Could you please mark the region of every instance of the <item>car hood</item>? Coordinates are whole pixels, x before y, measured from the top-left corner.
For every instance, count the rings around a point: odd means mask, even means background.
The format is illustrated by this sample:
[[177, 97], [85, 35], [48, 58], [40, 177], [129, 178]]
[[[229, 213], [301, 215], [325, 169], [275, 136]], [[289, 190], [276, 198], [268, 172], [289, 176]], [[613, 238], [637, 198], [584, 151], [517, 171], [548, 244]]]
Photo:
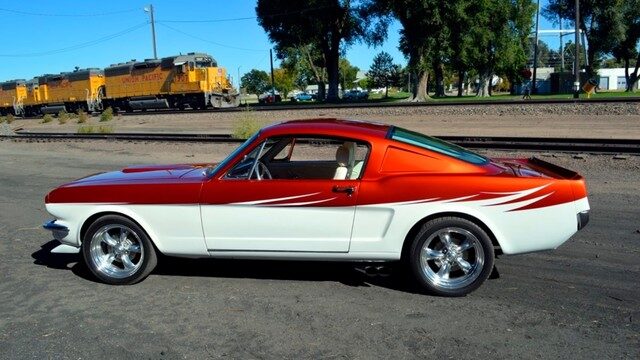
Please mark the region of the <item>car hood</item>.
[[151, 204], [186, 204], [197, 203], [203, 181], [207, 179], [206, 169], [213, 164], [176, 164], [172, 165], [151, 165], [127, 167], [119, 171], [105, 172], [92, 175], [64, 184], [53, 190], [44, 198], [46, 203], [104, 203]]
[[147, 182], [164, 182], [172, 180], [186, 179], [201, 178], [203, 171], [196, 171], [205, 169], [213, 164], [171, 164], [169, 165], [143, 165], [127, 167], [119, 171], [104, 172], [91, 175], [76, 180], [66, 185], [74, 186], [86, 184], [97, 185], [132, 183]]

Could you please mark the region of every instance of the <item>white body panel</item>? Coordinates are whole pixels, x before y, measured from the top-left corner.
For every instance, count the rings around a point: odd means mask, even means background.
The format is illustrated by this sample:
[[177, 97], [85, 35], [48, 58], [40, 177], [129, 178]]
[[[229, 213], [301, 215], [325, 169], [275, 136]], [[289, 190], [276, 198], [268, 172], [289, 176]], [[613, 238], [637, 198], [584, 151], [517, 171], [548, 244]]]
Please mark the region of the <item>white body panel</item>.
[[168, 255], [199, 256], [207, 256], [208, 254], [203, 235], [200, 217], [199, 205], [140, 205], [118, 204], [46, 204], [47, 211], [58, 219], [55, 224], [66, 226], [69, 230], [69, 234], [59, 241], [65, 244], [73, 246], [80, 246], [81, 242], [80, 233], [81, 227], [88, 218], [97, 213], [115, 213], [122, 214], [132, 219], [140, 225], [147, 233], [158, 249], [163, 253]]
[[355, 206], [351, 207], [280, 206], [232, 205], [205, 205], [201, 207], [204, 232], [208, 249], [212, 251], [224, 250], [243, 251], [251, 250], [264, 251], [348, 252], [355, 210]]
[[[421, 201], [348, 207], [278, 207], [243, 205], [201, 206], [195, 205], [64, 204], [47, 204], [47, 211], [58, 219], [56, 223], [67, 227], [70, 233], [61, 240], [64, 244], [77, 247], [81, 244], [80, 227], [93, 214], [106, 212], [119, 213], [131, 218], [144, 228], [158, 249], [164, 254], [180, 256], [206, 256], [244, 258], [343, 260], [400, 260], [403, 243], [410, 229], [421, 220], [433, 214], [452, 212], [467, 214], [483, 222], [493, 233], [505, 254], [516, 254], [557, 248], [577, 232], [577, 213], [590, 209], [587, 198], [562, 204], [527, 210], [514, 210], [541, 199], [537, 198], [521, 201], [516, 201], [538, 190], [538, 188], [487, 200], [473, 200], [456, 199], [441, 201], [426, 199]], [[202, 219], [213, 219], [203, 225]], [[506, 201], [515, 201], [509, 204], [499, 204]]]

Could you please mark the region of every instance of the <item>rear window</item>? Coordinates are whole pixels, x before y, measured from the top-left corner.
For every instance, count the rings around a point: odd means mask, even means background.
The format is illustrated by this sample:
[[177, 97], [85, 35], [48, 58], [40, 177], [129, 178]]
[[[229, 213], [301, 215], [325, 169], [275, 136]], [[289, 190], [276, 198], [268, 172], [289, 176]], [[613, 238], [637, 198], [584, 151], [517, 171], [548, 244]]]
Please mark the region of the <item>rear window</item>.
[[483, 156], [451, 143], [432, 137], [408, 130], [396, 127], [393, 127], [389, 137], [394, 140], [423, 148], [456, 158], [457, 159], [474, 164], [479, 165], [487, 164], [489, 160]]

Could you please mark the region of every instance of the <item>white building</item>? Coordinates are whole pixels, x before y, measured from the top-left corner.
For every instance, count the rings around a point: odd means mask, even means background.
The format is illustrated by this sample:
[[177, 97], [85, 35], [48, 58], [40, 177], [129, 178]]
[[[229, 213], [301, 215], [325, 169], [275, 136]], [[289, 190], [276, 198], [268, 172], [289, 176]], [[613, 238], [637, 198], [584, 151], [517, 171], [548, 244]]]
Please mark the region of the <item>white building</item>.
[[[599, 82], [599, 86], [600, 90], [617, 90], [621, 91], [626, 89], [626, 85], [625, 68], [608, 68], [606, 69], [599, 69], [598, 74], [600, 78]], [[640, 81], [636, 85], [636, 89], [640, 89]], [[630, 69], [630, 73], [634, 70]]]

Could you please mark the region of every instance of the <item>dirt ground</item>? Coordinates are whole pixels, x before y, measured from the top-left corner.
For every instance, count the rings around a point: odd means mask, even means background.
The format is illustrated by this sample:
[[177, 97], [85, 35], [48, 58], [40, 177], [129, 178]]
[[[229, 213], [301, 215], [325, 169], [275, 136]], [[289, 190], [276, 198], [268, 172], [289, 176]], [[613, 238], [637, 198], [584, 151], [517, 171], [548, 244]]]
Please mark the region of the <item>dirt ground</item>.
[[[44, 211], [43, 196], [62, 182], [100, 171], [113, 170], [132, 164], [219, 161], [234, 145], [208, 144], [170, 144], [101, 141], [32, 143], [0, 141], [0, 291], [0, 358], [117, 358], [130, 359], [229, 358], [236, 359], [291, 358], [347, 358], [352, 359], [439, 358], [481, 359], [486, 358], [551, 359], [640, 358], [640, 157], [615, 160], [608, 156], [547, 155], [544, 159], [581, 172], [587, 179], [592, 210], [590, 224], [556, 251], [499, 258], [496, 263], [501, 277], [487, 281], [481, 288], [467, 297], [454, 299], [420, 295], [394, 272], [389, 276], [362, 274], [357, 264], [302, 262], [201, 260], [162, 258], [159, 267], [141, 284], [117, 287], [96, 283], [74, 255], [51, 255], [52, 239], [39, 225], [51, 217]], [[501, 152], [488, 155], [531, 156]]]
[[[619, 104], [563, 104], [514, 106], [510, 105], [364, 108], [307, 110], [218, 112], [170, 114], [138, 115], [117, 116], [114, 120], [100, 124], [95, 116], [88, 123], [95, 126], [103, 125], [112, 126], [114, 132], [215, 133], [220, 134], [232, 133], [239, 123], [256, 123], [265, 125], [286, 120], [314, 118], [329, 118], [333, 117], [374, 121], [389, 123], [436, 136], [522, 136], [600, 138], [625, 138], [640, 139], [640, 103], [621, 103]], [[56, 120], [50, 123], [42, 124], [36, 119], [14, 121], [12, 128], [36, 132], [77, 132], [79, 126], [74, 120], [62, 125]]]

